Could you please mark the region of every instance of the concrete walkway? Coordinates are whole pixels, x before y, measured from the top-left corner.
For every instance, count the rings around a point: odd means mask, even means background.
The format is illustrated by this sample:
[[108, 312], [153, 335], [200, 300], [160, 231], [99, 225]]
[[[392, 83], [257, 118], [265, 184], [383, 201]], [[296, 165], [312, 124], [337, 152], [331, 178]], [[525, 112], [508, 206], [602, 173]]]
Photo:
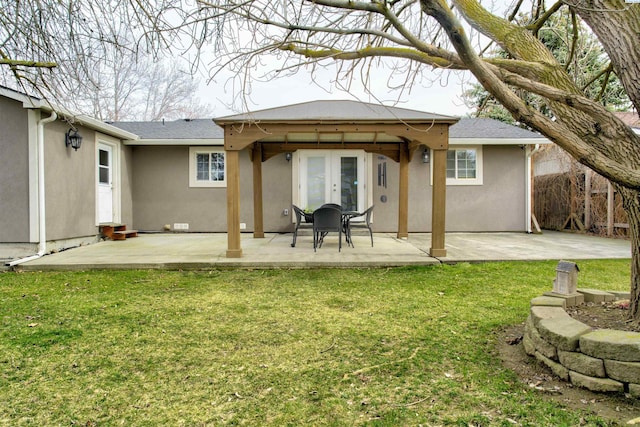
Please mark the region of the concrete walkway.
[[546, 231], [539, 235], [520, 233], [447, 233], [446, 238], [447, 257], [438, 259], [428, 256], [431, 234], [411, 234], [409, 239], [396, 239], [395, 234], [379, 233], [374, 235], [374, 247], [370, 246], [369, 236], [354, 236], [355, 249], [344, 245], [338, 253], [337, 236], [328, 236], [322, 248], [314, 252], [311, 236], [299, 236], [296, 248], [290, 247], [292, 234], [268, 234], [262, 239], [254, 239], [251, 234], [242, 234], [243, 257], [238, 259], [226, 258], [227, 234], [192, 233], [188, 234], [145, 234], [123, 241], [105, 241], [52, 254], [18, 265], [16, 269], [24, 271], [59, 270], [122, 269], [201, 269], [221, 267], [264, 268], [355, 267], [373, 267], [513, 260], [570, 260], [616, 258], [631, 258], [630, 244], [628, 240], [602, 238], [577, 234]]

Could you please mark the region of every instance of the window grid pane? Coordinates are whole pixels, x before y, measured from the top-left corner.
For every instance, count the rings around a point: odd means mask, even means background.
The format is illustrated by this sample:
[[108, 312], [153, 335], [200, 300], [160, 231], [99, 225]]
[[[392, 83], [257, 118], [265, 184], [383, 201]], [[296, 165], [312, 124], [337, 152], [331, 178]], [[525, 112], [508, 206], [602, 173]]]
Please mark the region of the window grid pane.
[[224, 153], [211, 153], [211, 181], [224, 181], [225, 177], [224, 164]]
[[447, 156], [446, 177], [449, 178], [456, 178], [456, 161], [455, 159], [456, 155], [456, 151], [454, 150], [448, 150], [447, 152]]
[[198, 153], [196, 156], [196, 165], [197, 169], [196, 174], [198, 181], [209, 181], [209, 153]]
[[447, 178], [456, 179], [476, 179], [477, 175], [476, 154], [475, 150], [468, 149], [466, 150], [448, 150], [447, 155]]

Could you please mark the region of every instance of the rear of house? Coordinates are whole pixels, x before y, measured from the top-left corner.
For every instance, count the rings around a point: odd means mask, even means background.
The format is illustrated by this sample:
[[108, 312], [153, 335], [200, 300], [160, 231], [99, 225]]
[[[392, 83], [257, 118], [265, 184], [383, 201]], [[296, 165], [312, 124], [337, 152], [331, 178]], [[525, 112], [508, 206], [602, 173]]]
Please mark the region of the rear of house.
[[[0, 87], [0, 111], [2, 118], [0, 169], [0, 258], [7, 260], [55, 251], [99, 241], [101, 224], [117, 223], [146, 232], [227, 232], [227, 156], [223, 129], [209, 119], [157, 122], [105, 123], [50, 106], [46, 101]], [[450, 128], [447, 160], [446, 231], [527, 231], [530, 223], [529, 185], [530, 155], [536, 144], [549, 142], [536, 134], [489, 119], [462, 119]], [[292, 204], [311, 210], [326, 202], [338, 203], [351, 210], [363, 211], [374, 204], [373, 227], [375, 232], [393, 232], [398, 230], [400, 165], [396, 159], [358, 149], [300, 149], [262, 155], [263, 231], [281, 233], [293, 230]], [[431, 232], [433, 188], [431, 150], [420, 148], [408, 162], [409, 176], [408, 232]], [[249, 148], [239, 152], [240, 188], [240, 228], [246, 232], [254, 231], [253, 150]], [[76, 151], [64, 142], [70, 129], [82, 136], [82, 146]]]
[[[98, 241], [100, 222], [133, 222], [131, 190], [131, 149], [122, 144], [122, 138], [132, 139], [134, 135], [87, 117], [76, 116], [62, 110], [57, 111], [41, 100], [4, 88], [0, 88], [0, 110], [3, 120], [0, 144], [3, 153], [0, 157], [0, 238], [0, 259], [13, 259], [44, 251], [49, 252]], [[82, 145], [77, 151], [65, 144], [66, 134], [72, 128], [82, 136]], [[105, 186], [107, 191], [99, 191]]]
[[[226, 191], [224, 137], [223, 131], [210, 120], [180, 120], [175, 122], [117, 123], [113, 124], [140, 136], [138, 140], [126, 143], [133, 151], [133, 191], [135, 228], [149, 231], [171, 230], [198, 232], [226, 232]], [[527, 231], [530, 223], [529, 184], [530, 155], [536, 144], [549, 142], [537, 134], [490, 119], [462, 119], [451, 127], [448, 151], [446, 225], [447, 231]], [[322, 150], [314, 149], [280, 153], [265, 160], [262, 165], [264, 202], [264, 232], [291, 232], [294, 219], [291, 210], [292, 203], [304, 209], [313, 209], [324, 203], [337, 203], [351, 210], [362, 211], [374, 204], [374, 232], [392, 232], [397, 230], [399, 163], [385, 156], [367, 153], [363, 150]], [[432, 175], [429, 149], [414, 156], [410, 165], [408, 232], [431, 232]], [[253, 231], [253, 191], [251, 150], [240, 151], [241, 228], [245, 231]]]

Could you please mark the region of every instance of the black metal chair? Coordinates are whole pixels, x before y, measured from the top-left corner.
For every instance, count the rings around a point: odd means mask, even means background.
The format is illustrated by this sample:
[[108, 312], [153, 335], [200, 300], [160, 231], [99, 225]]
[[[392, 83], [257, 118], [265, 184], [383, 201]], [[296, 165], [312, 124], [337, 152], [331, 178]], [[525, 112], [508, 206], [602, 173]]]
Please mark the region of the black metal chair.
[[297, 234], [299, 229], [313, 229], [313, 216], [304, 212], [303, 210], [296, 206], [292, 204], [292, 208], [296, 216], [296, 223], [295, 228], [293, 234], [293, 240], [290, 247], [295, 247], [297, 239]]
[[326, 203], [321, 206], [322, 207], [332, 207], [342, 211], [342, 209], [341, 205], [334, 203]]
[[[371, 245], [373, 248], [373, 237], [371, 225], [371, 217], [374, 206], [373, 205], [363, 212], [350, 216], [347, 220], [347, 240], [351, 245], [353, 247], [352, 235], [351, 234], [352, 229], [367, 229], [369, 232], [371, 240]], [[360, 217], [364, 217], [364, 221], [359, 221], [353, 222], [352, 219]]]
[[333, 207], [322, 207], [315, 210], [313, 216], [314, 252], [317, 247], [321, 247], [325, 236], [330, 232], [338, 232], [338, 245], [339, 251], [341, 251], [342, 231], [343, 229], [342, 214], [341, 210]]

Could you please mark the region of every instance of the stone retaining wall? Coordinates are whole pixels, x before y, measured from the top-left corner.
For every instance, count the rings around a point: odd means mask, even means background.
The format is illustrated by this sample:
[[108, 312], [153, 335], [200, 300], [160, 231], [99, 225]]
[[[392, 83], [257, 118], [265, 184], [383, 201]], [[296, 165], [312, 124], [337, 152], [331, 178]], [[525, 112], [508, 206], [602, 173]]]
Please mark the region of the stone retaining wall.
[[602, 302], [629, 298], [629, 294], [586, 289], [579, 289], [575, 295], [564, 295], [548, 293], [531, 301], [530, 314], [526, 322], [523, 343], [526, 353], [535, 357], [551, 369], [555, 375], [578, 386], [597, 392], [624, 392], [640, 399], [640, 333], [604, 329], [596, 330], [572, 318], [564, 309], [585, 302]]

